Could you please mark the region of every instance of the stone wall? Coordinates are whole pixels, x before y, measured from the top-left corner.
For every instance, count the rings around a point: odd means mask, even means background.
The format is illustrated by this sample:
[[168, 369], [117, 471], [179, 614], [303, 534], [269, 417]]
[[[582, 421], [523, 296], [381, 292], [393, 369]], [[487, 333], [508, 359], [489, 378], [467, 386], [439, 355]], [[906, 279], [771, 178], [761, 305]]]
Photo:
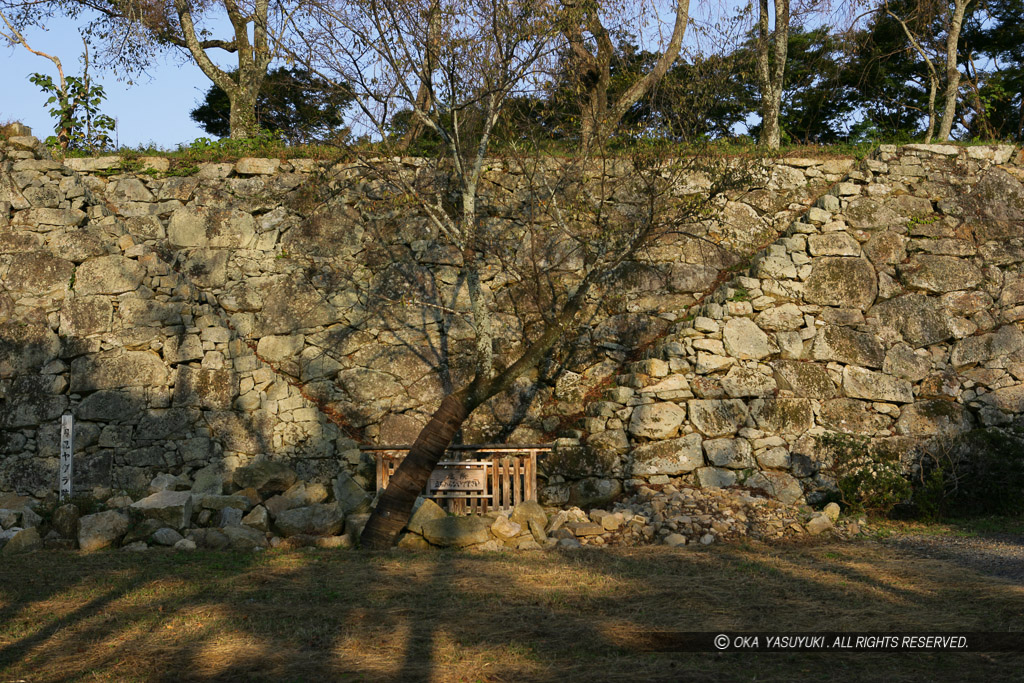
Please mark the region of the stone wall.
[[[69, 409], [77, 416], [76, 483], [84, 492], [95, 486], [142, 490], [156, 474], [191, 475], [213, 463], [232, 469], [262, 457], [288, 461], [303, 480], [326, 482], [342, 469], [371, 487], [372, 470], [358, 443], [408, 443], [445, 393], [465, 377], [466, 333], [458, 316], [405, 307], [367, 308], [352, 280], [380, 277], [387, 269], [374, 249], [381, 223], [390, 225], [387, 239], [431, 275], [437, 301], [465, 306], [458, 255], [434, 240], [416, 217], [378, 206], [380, 184], [358, 164], [322, 164], [312, 160], [243, 159], [234, 164], [204, 163], [191, 175], [177, 175], [166, 159], [52, 159], [33, 137], [13, 136], [0, 151], [0, 490], [42, 496], [56, 488], [58, 416]], [[627, 481], [687, 477], [705, 487], [744, 483], [792, 501], [829, 485], [818, 473], [814, 436], [830, 429], [898, 440], [1011, 419], [1019, 399], [1024, 286], [1018, 281], [1024, 196], [1011, 147], [884, 147], [872, 160], [786, 159], [763, 163], [751, 188], [722, 197], [715, 220], [702, 222], [697, 238], [660, 246], [652, 276], [637, 277], [624, 287], [621, 307], [596, 314], [557, 378], [532, 375], [482, 408], [465, 429], [465, 440], [531, 443], [561, 437], [545, 469], [544, 502], [586, 504], [614, 496]], [[746, 274], [720, 286], [719, 274], [767, 244]], [[496, 162], [487, 176], [496, 186], [523, 182], [512, 169]], [[507, 279], [496, 262], [485, 282], [497, 299]], [[503, 309], [510, 340], [517, 321]], [[309, 187], [333, 189], [323, 201]], [[419, 161], [399, 160], [414, 175]]]
[[909, 457], [922, 442], [1013, 422], [1024, 406], [1024, 334], [1024, 279], [1019, 270], [1024, 257], [1024, 172], [1012, 146], [960, 148], [946, 145], [908, 145], [899, 149], [886, 145], [823, 196], [774, 243], [754, 258], [748, 271], [716, 290], [687, 321], [675, 324], [644, 359], [629, 365], [602, 400], [587, 404], [586, 430], [592, 453], [593, 479], [570, 482], [577, 463], [567, 463], [565, 483], [550, 478], [546, 498], [550, 502], [580, 501], [616, 493], [619, 479], [667, 483], [669, 477], [688, 479], [702, 487], [744, 486], [767, 491], [784, 502], [819, 501], [835, 484], [826, 470], [830, 454], [820, 437], [833, 432], [867, 438], [889, 452]]

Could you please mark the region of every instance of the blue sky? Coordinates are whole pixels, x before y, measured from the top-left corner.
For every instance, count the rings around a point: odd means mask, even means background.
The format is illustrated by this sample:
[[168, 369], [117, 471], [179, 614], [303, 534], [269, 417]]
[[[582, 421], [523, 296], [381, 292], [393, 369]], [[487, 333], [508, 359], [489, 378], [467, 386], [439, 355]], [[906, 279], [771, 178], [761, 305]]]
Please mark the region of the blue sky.
[[[102, 111], [118, 120], [118, 140], [121, 145], [134, 146], [151, 142], [166, 148], [173, 148], [179, 143], [188, 143], [197, 137], [207, 135], [189, 118], [189, 112], [204, 95], [211, 83], [192, 62], [170, 55], [158, 60], [147, 76], [143, 75], [131, 86], [119, 81], [114, 74], [90, 70], [95, 82], [102, 84], [108, 96]], [[31, 127], [34, 134], [42, 139], [52, 134], [53, 120], [46, 111], [45, 103], [47, 96], [27, 79], [31, 73], [40, 72], [57, 79], [56, 69], [50, 60], [31, 54], [21, 46], [0, 48], [0, 120], [17, 120]], [[50, 21], [47, 32], [37, 29], [25, 31], [25, 37], [34, 49], [56, 55], [61, 59], [66, 75], [78, 75], [81, 70], [80, 56], [83, 50], [77, 27], [69, 20]]]

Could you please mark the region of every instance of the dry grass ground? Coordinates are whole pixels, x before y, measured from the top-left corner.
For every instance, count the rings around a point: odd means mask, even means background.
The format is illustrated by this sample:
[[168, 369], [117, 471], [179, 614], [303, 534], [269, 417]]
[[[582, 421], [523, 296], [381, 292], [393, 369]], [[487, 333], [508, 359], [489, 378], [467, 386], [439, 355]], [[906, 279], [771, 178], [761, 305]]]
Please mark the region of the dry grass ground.
[[975, 653], [893, 654], [651, 653], [634, 650], [632, 635], [651, 629], [682, 631], [1024, 631], [1024, 585], [955, 561], [925, 558], [885, 541], [831, 542], [779, 546], [731, 545], [675, 550], [664, 548], [586, 550], [562, 553], [479, 554], [438, 552], [372, 554], [349, 551], [234, 553], [110, 552], [91, 555], [51, 552], [7, 558], [0, 565], [0, 681], [176, 681], [187, 680], [360, 681], [435, 681], [888, 680], [1020, 680], [1024, 655]]

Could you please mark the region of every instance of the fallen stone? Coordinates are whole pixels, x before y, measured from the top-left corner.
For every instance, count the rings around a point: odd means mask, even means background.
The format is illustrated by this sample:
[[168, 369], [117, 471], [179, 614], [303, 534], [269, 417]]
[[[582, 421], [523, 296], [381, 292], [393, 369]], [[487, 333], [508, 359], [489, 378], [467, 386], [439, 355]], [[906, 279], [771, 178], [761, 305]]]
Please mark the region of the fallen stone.
[[664, 538], [664, 544], [670, 547], [680, 547], [686, 545], [687, 541], [686, 537], [678, 533], [671, 533]]
[[330, 504], [320, 504], [283, 511], [273, 522], [283, 536], [302, 534], [317, 536], [324, 536], [335, 535], [343, 529], [345, 515], [336, 503]]
[[232, 550], [240, 550], [244, 551], [267, 547], [267, 541], [264, 533], [242, 525], [236, 525], [234, 526], [227, 526], [219, 530], [227, 537]]
[[80, 511], [76, 505], [69, 503], [55, 508], [51, 522], [53, 527], [63, 538], [77, 538], [78, 524], [80, 516]]
[[235, 508], [228, 507], [221, 509], [217, 526], [223, 528], [241, 525], [243, 514], [242, 510]]
[[829, 518], [833, 523], [837, 521], [840, 515], [840, 506], [834, 502], [830, 502], [823, 508], [823, 512], [825, 516]]
[[186, 538], [194, 542], [196, 546], [213, 550], [220, 550], [228, 548], [232, 542], [222, 529], [207, 528], [189, 529]]
[[414, 505], [412, 514], [406, 527], [411, 532], [422, 535], [423, 533], [423, 526], [430, 521], [447, 517], [445, 510], [432, 500], [420, 496]]
[[450, 517], [430, 520], [423, 525], [423, 537], [432, 544], [444, 547], [462, 547], [480, 544], [490, 540], [489, 525], [485, 519], [475, 516], [468, 516]]
[[350, 546], [355, 546], [359, 545], [361, 535], [370, 517], [370, 513], [355, 513], [346, 516], [344, 531], [344, 535], [348, 537], [350, 542]]
[[333, 491], [335, 500], [340, 506], [344, 514], [361, 514], [369, 511], [372, 498], [347, 472], [341, 472], [333, 482]]
[[352, 547], [353, 543], [349, 535], [339, 535], [337, 536], [331, 536], [317, 537], [315, 540], [315, 547], [323, 549], [343, 549]]
[[539, 524], [542, 530], [547, 525], [548, 519], [547, 515], [541, 505], [533, 500], [528, 500], [516, 505], [509, 516], [509, 520], [514, 523], [518, 524], [523, 528], [529, 528], [533, 524]]
[[164, 490], [151, 495], [130, 505], [129, 507], [142, 513], [144, 517], [159, 520], [176, 529], [185, 529], [189, 524], [192, 512], [192, 494], [187, 491], [172, 491]]
[[241, 523], [245, 525], [264, 532], [268, 531], [270, 526], [270, 519], [267, 509], [262, 505], [257, 505], [246, 515], [241, 519]]
[[79, 519], [78, 540], [79, 548], [86, 553], [117, 545], [129, 528], [129, 517], [115, 510], [110, 510], [94, 514], [83, 516]]
[[522, 531], [521, 525], [510, 521], [505, 515], [499, 515], [491, 525], [490, 529], [491, 533], [502, 540], [507, 540], [518, 536]]
[[570, 522], [564, 526], [577, 537], [598, 536], [602, 534], [606, 531], [602, 525], [589, 522]]
[[17, 532], [4, 544], [1, 552], [5, 555], [9, 555], [34, 551], [42, 548], [43, 542], [36, 527], [22, 529]]
[[814, 517], [808, 522], [806, 523], [805, 527], [810, 535], [819, 535], [833, 528], [833, 522], [829, 517], [823, 514], [821, 514]]
[[244, 489], [251, 487], [265, 494], [286, 491], [297, 479], [296, 473], [286, 464], [282, 462], [262, 459], [236, 469], [233, 474], [233, 481], [237, 487]]
[[183, 536], [174, 529], [164, 527], [159, 529], [151, 535], [151, 540], [158, 545], [167, 546], [175, 546], [179, 541], [183, 540]]

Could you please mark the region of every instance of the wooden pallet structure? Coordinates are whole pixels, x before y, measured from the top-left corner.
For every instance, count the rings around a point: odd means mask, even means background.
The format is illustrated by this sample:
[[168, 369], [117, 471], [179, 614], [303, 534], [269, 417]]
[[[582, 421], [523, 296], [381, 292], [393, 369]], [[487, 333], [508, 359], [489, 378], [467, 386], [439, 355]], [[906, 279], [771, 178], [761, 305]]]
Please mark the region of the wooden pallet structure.
[[[502, 444], [487, 445], [454, 445], [449, 448], [443, 460], [439, 462], [428, 482], [424, 496], [433, 500], [453, 514], [484, 513], [490, 510], [508, 511], [521, 502], [537, 499], [537, 459], [552, 450], [550, 446], [542, 445], [517, 446]], [[411, 448], [407, 445], [395, 446], [365, 446], [361, 450], [374, 452], [376, 457], [376, 482], [378, 489], [386, 488], [392, 476]]]

